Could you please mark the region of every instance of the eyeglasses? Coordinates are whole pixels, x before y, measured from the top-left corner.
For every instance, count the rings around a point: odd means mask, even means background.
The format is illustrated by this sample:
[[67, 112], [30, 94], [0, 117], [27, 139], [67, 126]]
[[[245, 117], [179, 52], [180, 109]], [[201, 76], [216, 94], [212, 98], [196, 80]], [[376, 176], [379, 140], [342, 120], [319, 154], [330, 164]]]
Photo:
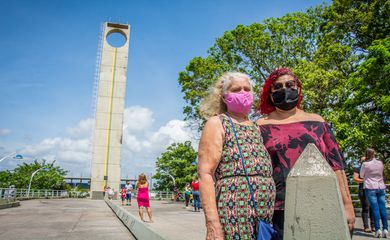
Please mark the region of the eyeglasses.
[[279, 82], [277, 83], [273, 83], [272, 85], [272, 89], [275, 91], [282, 89], [283, 87], [288, 88], [296, 88], [297, 86], [297, 82], [294, 80], [289, 80], [284, 83]]

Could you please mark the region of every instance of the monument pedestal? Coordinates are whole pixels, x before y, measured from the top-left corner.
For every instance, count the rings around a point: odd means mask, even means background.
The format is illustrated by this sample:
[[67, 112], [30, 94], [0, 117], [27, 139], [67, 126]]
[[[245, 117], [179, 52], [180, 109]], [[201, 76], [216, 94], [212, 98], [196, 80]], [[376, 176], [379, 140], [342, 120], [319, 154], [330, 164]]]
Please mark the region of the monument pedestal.
[[309, 144], [303, 152], [288, 175], [286, 189], [285, 213], [284, 234], [284, 239], [295, 240], [304, 240], [308, 239], [319, 240], [327, 240], [331, 239], [346, 240], [351, 239], [344, 210], [344, 207], [339, 188], [337, 177], [332, 169], [314, 144]]

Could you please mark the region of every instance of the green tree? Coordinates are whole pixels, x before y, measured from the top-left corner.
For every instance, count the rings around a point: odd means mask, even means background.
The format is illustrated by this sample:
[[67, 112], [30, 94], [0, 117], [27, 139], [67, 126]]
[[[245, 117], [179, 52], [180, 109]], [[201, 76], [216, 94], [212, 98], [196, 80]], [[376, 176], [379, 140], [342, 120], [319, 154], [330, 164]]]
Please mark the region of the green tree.
[[171, 178], [165, 173], [168, 173], [174, 177], [176, 182], [176, 186], [180, 189], [184, 188], [185, 184], [191, 182], [196, 173], [197, 169], [196, 163], [197, 159], [197, 153], [192, 146], [190, 140], [183, 143], [174, 143], [168, 147], [166, 151], [157, 158], [156, 167], [156, 174], [152, 177], [158, 181], [153, 186], [158, 190], [167, 190], [165, 189], [173, 190], [173, 182]]
[[[349, 51], [351, 61], [337, 61], [333, 66], [342, 66], [343, 80], [341, 85], [335, 86], [334, 91], [345, 94], [340, 99], [338, 106], [328, 112], [327, 119], [333, 122], [340, 145], [347, 154], [349, 158], [358, 160], [366, 148], [370, 146], [375, 148], [381, 158], [385, 159], [389, 157], [389, 148], [388, 143], [390, 126], [389, 111], [389, 97], [390, 93], [389, 74], [389, 38], [390, 0], [374, 0], [370, 1], [360, 0], [334, 0], [332, 5], [323, 12], [327, 22], [322, 29], [324, 34], [320, 49], [325, 53], [334, 46], [340, 46]], [[341, 59], [347, 59], [347, 56], [341, 55]]]
[[291, 13], [279, 18], [272, 18], [247, 26], [238, 25], [235, 29], [224, 33], [208, 51], [208, 57], [195, 57], [178, 77], [187, 104], [184, 108], [185, 119], [199, 121], [201, 127], [204, 120], [199, 115], [199, 106], [208, 89], [221, 73], [230, 70], [237, 70], [249, 74], [255, 82], [257, 92], [266, 77], [276, 67], [285, 66], [290, 67], [303, 82], [303, 106], [304, 110], [322, 115], [327, 121], [331, 122], [342, 151], [347, 155], [347, 164], [352, 165], [358, 160], [367, 146], [373, 146], [383, 159], [389, 158], [389, 148], [388, 144], [390, 123], [389, 112], [389, 38], [390, 0], [334, 0], [331, 6], [319, 6], [302, 13]]
[[38, 171], [32, 180], [31, 189], [49, 189], [60, 190], [65, 189], [65, 184], [64, 177], [67, 172], [58, 166], [54, 166], [54, 163], [47, 163], [44, 159], [41, 163], [36, 160], [34, 162], [29, 164], [25, 163], [19, 165], [12, 171], [0, 171], [0, 187], [8, 187], [11, 185], [15, 185], [16, 188], [27, 188], [30, 180], [30, 178], [33, 172], [41, 168], [45, 168], [45, 170]]
[[223, 72], [235, 70], [249, 74], [256, 84], [255, 91], [257, 91], [269, 73], [277, 67], [282, 66], [294, 67], [303, 60], [310, 61], [314, 59], [317, 48], [317, 42], [320, 35], [320, 28], [324, 23], [322, 16], [325, 6], [314, 7], [303, 13], [294, 13], [288, 14], [280, 18], [270, 18], [261, 23], [255, 23], [248, 26], [238, 25], [234, 30], [225, 32], [223, 36], [217, 39], [214, 45], [208, 51], [209, 56], [204, 58], [198, 57], [191, 60], [185, 71], [179, 73], [179, 82], [182, 87], [182, 91], [187, 104], [184, 108], [185, 120], [205, 121], [199, 116], [199, 106], [209, 87]]

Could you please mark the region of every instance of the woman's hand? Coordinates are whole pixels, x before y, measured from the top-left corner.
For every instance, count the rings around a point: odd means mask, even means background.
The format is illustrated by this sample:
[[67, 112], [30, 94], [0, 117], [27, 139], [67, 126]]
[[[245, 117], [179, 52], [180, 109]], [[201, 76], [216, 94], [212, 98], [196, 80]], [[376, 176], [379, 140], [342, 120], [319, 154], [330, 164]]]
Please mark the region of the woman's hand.
[[354, 209], [352, 204], [346, 204], [348, 205], [344, 205], [345, 211], [346, 216], [349, 229], [351, 231], [353, 230], [355, 223], [355, 216]]
[[207, 223], [206, 224], [207, 231], [206, 240], [224, 240], [224, 233], [221, 225], [218, 219], [214, 221], [211, 221]]

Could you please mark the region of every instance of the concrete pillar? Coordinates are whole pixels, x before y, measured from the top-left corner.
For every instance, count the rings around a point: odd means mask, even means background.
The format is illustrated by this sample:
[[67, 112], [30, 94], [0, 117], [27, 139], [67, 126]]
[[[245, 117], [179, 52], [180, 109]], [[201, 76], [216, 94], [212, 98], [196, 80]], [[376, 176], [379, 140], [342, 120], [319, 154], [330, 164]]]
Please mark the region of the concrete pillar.
[[295, 240], [304, 240], [308, 239], [319, 240], [326, 240], [330, 239], [347, 240], [351, 239], [349, 232], [340, 191], [336, 175], [315, 145], [310, 143], [305, 149], [290, 172], [287, 178], [285, 212], [284, 239]]
[[[126, 78], [130, 31], [130, 26], [124, 24], [104, 23], [104, 37], [102, 45], [99, 73], [98, 93], [96, 107], [95, 124], [93, 144], [93, 154], [91, 168], [91, 195], [93, 199], [103, 199], [103, 194], [104, 186], [109, 186], [118, 192], [120, 186], [121, 172], [121, 152], [123, 123], [124, 101], [126, 85]], [[113, 33], [118, 33], [125, 37], [126, 41], [124, 45], [117, 48], [110, 45], [107, 41], [107, 37]]]

